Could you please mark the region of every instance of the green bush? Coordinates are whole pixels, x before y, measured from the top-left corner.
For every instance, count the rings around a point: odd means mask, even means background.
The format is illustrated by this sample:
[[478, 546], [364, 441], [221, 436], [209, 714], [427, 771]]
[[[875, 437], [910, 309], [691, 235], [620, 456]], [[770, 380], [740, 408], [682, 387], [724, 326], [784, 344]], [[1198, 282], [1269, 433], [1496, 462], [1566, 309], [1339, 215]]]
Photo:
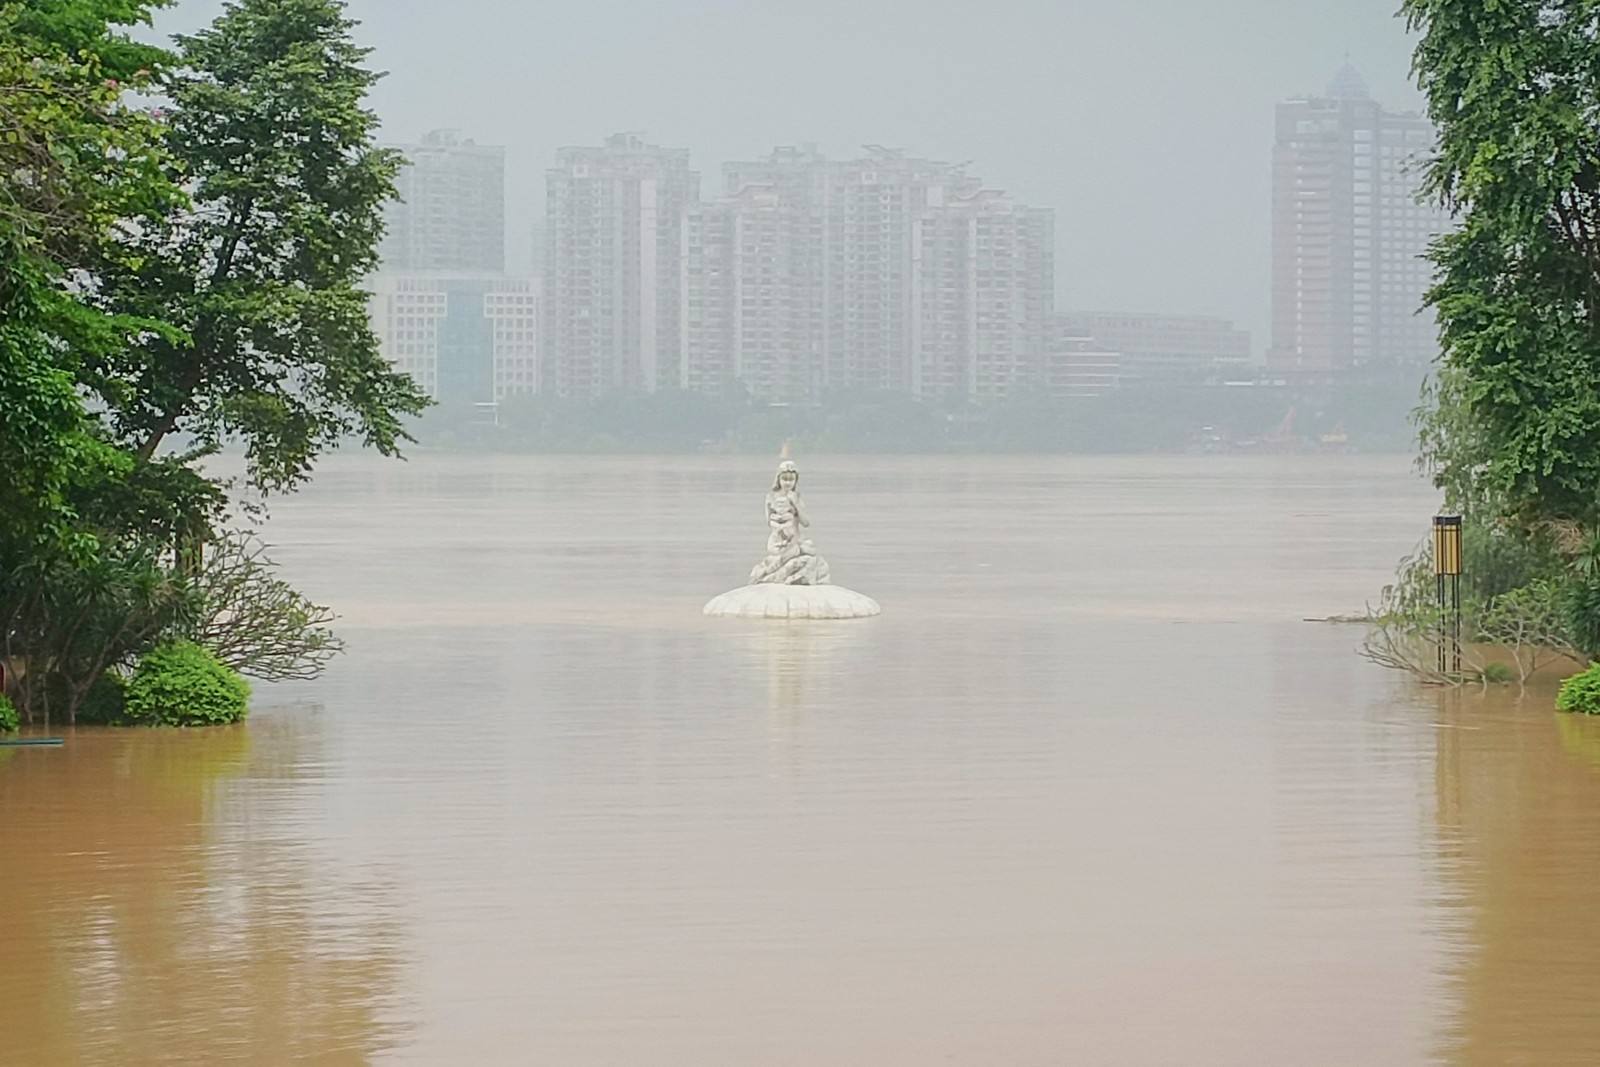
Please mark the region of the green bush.
[[249, 686], [240, 676], [202, 647], [186, 640], [162, 644], [144, 656], [125, 685], [125, 706], [120, 722], [130, 725], [169, 726], [206, 726], [240, 722], [248, 713]]
[[1563, 711], [1590, 714], [1600, 714], [1600, 664], [1596, 664], [1564, 681], [1560, 689], [1557, 701], [1557, 709]]
[[20, 727], [20, 716], [15, 706], [7, 696], [0, 694], [0, 733], [16, 732]]

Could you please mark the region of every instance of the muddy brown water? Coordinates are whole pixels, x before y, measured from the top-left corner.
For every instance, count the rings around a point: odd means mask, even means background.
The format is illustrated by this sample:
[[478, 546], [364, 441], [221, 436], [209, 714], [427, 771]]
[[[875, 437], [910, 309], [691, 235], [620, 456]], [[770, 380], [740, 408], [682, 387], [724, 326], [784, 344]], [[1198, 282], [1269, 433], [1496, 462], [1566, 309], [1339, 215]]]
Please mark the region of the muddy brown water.
[[286, 574], [340, 611], [349, 650], [318, 683], [260, 687], [247, 727], [193, 732], [75, 732], [62, 750], [0, 750], [0, 1064], [961, 1064], [1585, 1065], [1600, 1063], [1600, 722], [1554, 715], [1549, 690], [1422, 690], [1358, 658], [1359, 628], [1301, 621], [1360, 609], [1425, 530], [1435, 497], [1399, 457], [800, 459], [814, 536], [839, 582], [880, 599], [883, 617], [849, 624], [771, 624], [701, 618], [703, 600], [739, 582], [761, 551], [766, 459], [417, 457], [406, 466], [340, 457], [303, 494], [276, 504], [270, 534]]

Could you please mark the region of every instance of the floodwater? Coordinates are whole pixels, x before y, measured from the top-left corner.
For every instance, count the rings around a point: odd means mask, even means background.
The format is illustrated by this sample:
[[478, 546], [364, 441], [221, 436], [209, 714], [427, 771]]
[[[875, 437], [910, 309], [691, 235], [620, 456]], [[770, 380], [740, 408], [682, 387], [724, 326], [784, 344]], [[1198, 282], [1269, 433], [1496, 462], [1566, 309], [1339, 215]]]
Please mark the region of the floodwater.
[[341, 612], [349, 649], [320, 682], [260, 688], [248, 727], [197, 732], [76, 732], [63, 749], [0, 751], [0, 1062], [8, 1064], [633, 1064], [1584, 1065], [1600, 1061], [1600, 722], [1554, 715], [1550, 690], [1423, 690], [1358, 658], [1359, 627], [1302, 621], [1361, 609], [1426, 528], [1434, 497], [1398, 457], [1041, 459], [800, 457], [814, 536], [839, 582], [880, 600], [880, 619], [806, 624], [703, 619], [702, 601], [740, 582], [765, 543], [760, 504], [773, 464], [757, 458], [420, 458], [402, 466], [352, 456], [329, 464], [312, 488], [275, 506], [270, 535], [286, 574]]

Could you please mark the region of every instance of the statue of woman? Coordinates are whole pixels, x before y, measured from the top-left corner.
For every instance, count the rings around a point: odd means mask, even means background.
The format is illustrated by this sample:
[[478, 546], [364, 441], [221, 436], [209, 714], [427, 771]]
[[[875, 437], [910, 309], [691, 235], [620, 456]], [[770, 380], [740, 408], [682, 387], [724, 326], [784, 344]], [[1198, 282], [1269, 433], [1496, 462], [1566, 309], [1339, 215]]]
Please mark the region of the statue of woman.
[[801, 531], [810, 525], [798, 488], [798, 468], [791, 460], [783, 460], [778, 467], [772, 487], [766, 496], [765, 509], [770, 532], [767, 547], [767, 557], [751, 571], [750, 584], [778, 584], [813, 585], [828, 584], [829, 566], [816, 552], [811, 541], [801, 536]]

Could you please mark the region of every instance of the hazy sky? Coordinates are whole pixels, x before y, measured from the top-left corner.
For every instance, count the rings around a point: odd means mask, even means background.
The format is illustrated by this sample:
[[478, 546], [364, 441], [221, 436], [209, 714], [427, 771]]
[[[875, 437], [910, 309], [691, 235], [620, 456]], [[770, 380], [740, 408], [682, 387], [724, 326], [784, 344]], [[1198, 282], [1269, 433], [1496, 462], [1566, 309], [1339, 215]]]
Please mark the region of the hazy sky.
[[[773, 145], [812, 142], [838, 158], [875, 142], [938, 160], [971, 161], [970, 172], [1028, 203], [1056, 209], [1058, 302], [1064, 310], [1144, 310], [1220, 314], [1251, 330], [1258, 353], [1267, 343], [1269, 304], [1269, 202], [1273, 104], [1281, 98], [1318, 91], [1348, 55], [1380, 100], [1395, 109], [1421, 106], [1408, 77], [1411, 44], [1393, 0], [992, 0], [964, 3], [894, 0], [350, 0], [376, 67], [389, 71], [374, 97], [389, 139], [403, 143], [441, 126], [508, 148], [508, 245], [514, 266], [527, 266], [531, 226], [543, 213], [543, 172], [559, 145], [596, 143], [612, 131], [639, 130], [660, 145], [689, 148], [707, 194], [720, 192], [722, 162], [763, 156]], [[215, 0], [181, 0], [159, 28], [189, 28], [215, 15]]]

